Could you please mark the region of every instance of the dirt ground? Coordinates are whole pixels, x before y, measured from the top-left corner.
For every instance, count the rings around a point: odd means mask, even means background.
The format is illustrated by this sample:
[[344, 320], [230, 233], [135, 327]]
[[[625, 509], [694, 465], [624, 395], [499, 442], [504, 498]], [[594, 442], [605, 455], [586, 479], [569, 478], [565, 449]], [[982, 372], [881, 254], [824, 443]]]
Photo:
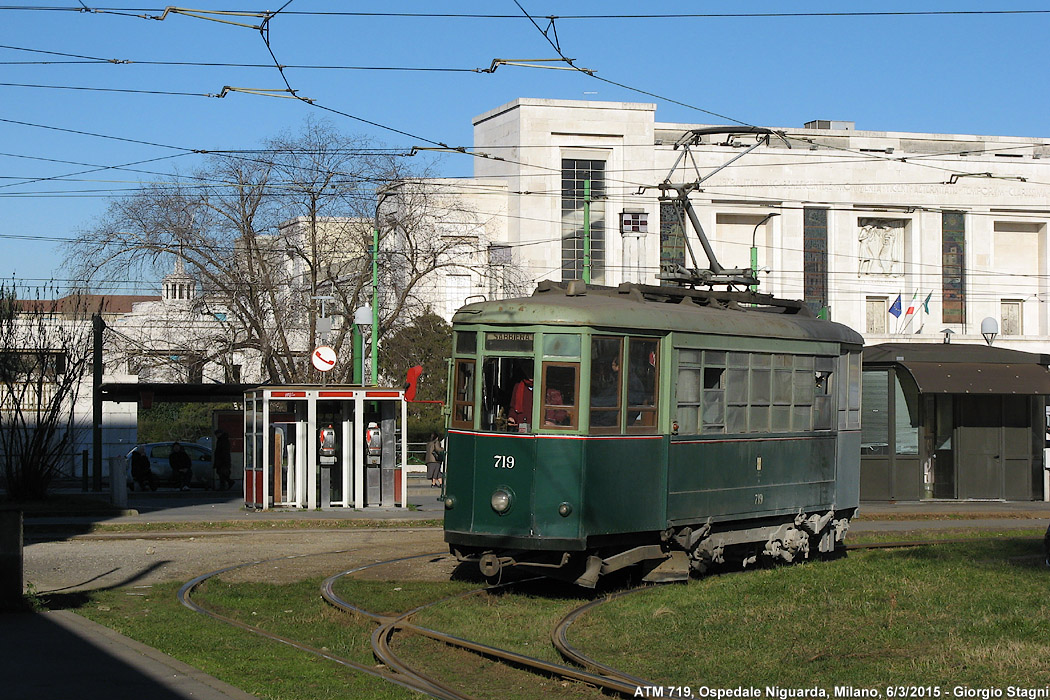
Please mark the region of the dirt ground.
[[447, 553], [440, 528], [418, 529], [246, 532], [232, 533], [168, 535], [80, 536], [72, 539], [29, 543], [23, 548], [24, 581], [39, 593], [60, 592], [146, 585], [171, 581], [184, 582], [213, 571], [238, 564], [280, 558], [227, 574], [228, 578], [280, 583], [318, 576], [326, 576], [386, 560], [429, 553], [436, 556], [424, 557], [361, 572], [361, 576], [398, 580], [447, 580], [456, 563]]

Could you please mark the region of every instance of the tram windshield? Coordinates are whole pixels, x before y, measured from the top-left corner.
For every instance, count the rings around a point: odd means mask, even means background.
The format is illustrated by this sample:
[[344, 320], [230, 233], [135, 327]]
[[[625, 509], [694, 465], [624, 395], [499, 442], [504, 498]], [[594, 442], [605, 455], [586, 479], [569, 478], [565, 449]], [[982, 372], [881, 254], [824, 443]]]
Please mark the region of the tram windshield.
[[489, 357], [484, 360], [482, 370], [482, 398], [481, 429], [486, 431], [532, 433], [533, 422], [534, 370], [533, 360], [529, 358]]

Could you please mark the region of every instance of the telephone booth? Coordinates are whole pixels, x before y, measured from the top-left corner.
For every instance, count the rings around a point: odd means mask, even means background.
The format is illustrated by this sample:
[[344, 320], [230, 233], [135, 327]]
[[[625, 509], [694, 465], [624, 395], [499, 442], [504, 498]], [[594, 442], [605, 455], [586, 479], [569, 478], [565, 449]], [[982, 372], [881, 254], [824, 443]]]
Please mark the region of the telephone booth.
[[246, 506], [258, 509], [281, 508], [327, 509], [333, 508], [406, 507], [407, 483], [402, 470], [407, 461], [406, 406], [403, 390], [352, 386], [265, 386], [246, 391], [244, 397], [244, 497]]

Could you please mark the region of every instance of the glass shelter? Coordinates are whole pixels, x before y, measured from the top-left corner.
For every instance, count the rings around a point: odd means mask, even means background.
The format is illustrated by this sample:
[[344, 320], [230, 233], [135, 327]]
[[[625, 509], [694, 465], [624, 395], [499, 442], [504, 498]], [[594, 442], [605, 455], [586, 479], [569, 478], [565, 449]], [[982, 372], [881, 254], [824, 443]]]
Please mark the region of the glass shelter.
[[406, 407], [403, 390], [352, 386], [267, 386], [247, 390], [244, 395], [244, 493], [246, 506], [264, 510], [277, 507], [314, 509], [384, 507], [406, 507], [407, 485], [403, 470], [407, 460]]
[[974, 344], [887, 343], [863, 348], [863, 397], [861, 451], [861, 500], [916, 501], [926, 499], [993, 500], [1037, 500], [1049, 498], [1044, 447], [1047, 434], [1046, 408], [1050, 391], [1050, 356]]

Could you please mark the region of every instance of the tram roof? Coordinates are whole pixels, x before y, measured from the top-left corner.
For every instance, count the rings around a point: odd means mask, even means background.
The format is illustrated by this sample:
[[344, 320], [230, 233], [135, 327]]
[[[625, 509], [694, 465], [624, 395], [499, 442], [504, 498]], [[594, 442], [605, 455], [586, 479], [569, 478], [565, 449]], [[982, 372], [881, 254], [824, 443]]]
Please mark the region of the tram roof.
[[847, 326], [814, 317], [802, 303], [749, 292], [724, 292], [627, 284], [615, 288], [588, 286], [573, 282], [563, 285], [548, 281], [540, 284], [533, 296], [465, 305], [455, 315], [453, 321], [457, 324], [584, 326], [598, 328], [616, 328], [632, 331], [678, 331], [731, 336], [743, 336], [836, 342], [862, 346], [863, 337]]

